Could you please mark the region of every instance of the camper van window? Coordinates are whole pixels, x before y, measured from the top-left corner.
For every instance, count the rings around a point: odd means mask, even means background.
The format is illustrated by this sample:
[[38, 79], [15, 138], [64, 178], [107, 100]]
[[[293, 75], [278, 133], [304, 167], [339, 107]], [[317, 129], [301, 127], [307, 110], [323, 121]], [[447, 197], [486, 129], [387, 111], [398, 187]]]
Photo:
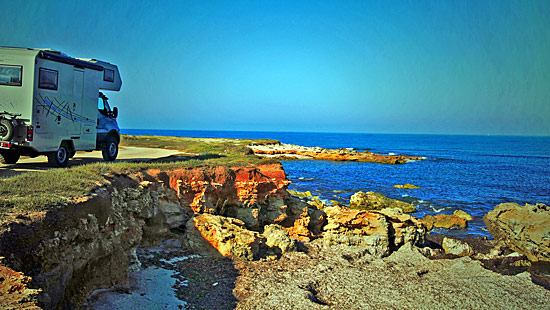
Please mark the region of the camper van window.
[[58, 88], [58, 71], [48, 69], [40, 68], [39, 73], [39, 86], [37, 87], [44, 89], [57, 90]]
[[0, 65], [0, 85], [18, 86], [22, 86], [22, 66], [6, 65]]
[[104, 69], [104, 81], [110, 82], [114, 82], [114, 71], [109, 69]]

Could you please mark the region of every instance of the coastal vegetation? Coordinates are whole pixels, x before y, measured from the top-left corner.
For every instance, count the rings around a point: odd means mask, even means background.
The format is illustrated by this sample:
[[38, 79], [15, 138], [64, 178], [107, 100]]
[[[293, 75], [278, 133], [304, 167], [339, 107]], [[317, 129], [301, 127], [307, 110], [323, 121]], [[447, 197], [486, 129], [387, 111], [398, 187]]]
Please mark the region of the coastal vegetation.
[[121, 145], [141, 147], [174, 149], [183, 152], [179, 155], [149, 162], [132, 162], [98, 163], [79, 165], [64, 169], [52, 169], [45, 171], [27, 173], [4, 179], [0, 179], [0, 223], [6, 216], [46, 210], [50, 207], [61, 204], [65, 204], [75, 199], [86, 195], [96, 188], [104, 184], [107, 178], [122, 174], [133, 174], [143, 170], [150, 169], [170, 170], [195, 167], [242, 166], [277, 162], [273, 159], [258, 158], [246, 146], [252, 143], [275, 143], [279, 141], [264, 139], [260, 140], [242, 139], [219, 139], [152, 136], [133, 136], [123, 135]]
[[170, 149], [177, 150], [185, 153], [194, 154], [225, 154], [229, 156], [249, 155], [252, 154], [248, 145], [253, 144], [270, 144], [279, 143], [279, 141], [270, 139], [259, 139], [255, 140], [251, 139], [202, 138], [165, 136], [146, 136], [122, 135], [121, 142], [121, 146], [127, 146]]

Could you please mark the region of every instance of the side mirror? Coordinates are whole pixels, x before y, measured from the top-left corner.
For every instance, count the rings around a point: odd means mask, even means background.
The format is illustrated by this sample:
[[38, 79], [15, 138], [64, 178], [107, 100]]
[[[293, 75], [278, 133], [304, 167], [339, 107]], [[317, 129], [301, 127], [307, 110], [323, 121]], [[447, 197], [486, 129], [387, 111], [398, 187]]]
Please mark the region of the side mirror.
[[118, 114], [118, 108], [116, 107], [114, 107], [112, 112], [113, 114], [113, 118], [117, 118]]

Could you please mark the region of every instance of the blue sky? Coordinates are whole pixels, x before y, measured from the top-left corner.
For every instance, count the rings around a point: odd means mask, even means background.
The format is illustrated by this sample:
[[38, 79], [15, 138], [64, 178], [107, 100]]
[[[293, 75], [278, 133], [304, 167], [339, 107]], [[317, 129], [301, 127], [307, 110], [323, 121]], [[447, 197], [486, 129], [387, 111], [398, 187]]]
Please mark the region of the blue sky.
[[92, 1], [24, 1], [0, 0], [3, 8], [0, 20], [0, 45], [55, 48], [75, 57], [97, 58], [118, 64], [124, 83], [120, 93], [110, 92], [111, 103], [120, 109], [119, 124], [124, 128], [286, 131], [477, 134], [550, 135], [550, 1], [195, 1]]

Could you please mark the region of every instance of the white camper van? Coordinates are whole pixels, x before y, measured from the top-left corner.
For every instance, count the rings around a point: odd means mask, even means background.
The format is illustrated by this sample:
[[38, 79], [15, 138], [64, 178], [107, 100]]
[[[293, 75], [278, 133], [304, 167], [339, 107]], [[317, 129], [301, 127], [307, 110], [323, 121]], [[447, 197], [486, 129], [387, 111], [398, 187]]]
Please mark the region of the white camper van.
[[109, 63], [93, 59], [81, 59], [70, 57], [60, 52], [46, 49], [0, 47], [0, 162], [6, 164], [15, 164], [21, 155], [31, 156], [46, 155], [50, 164], [60, 167], [66, 166], [69, 159], [78, 151], [102, 150], [103, 158], [108, 161], [116, 159], [120, 137], [119, 130], [116, 120], [118, 113], [117, 107], [111, 110], [107, 98], [100, 90], [120, 91], [122, 83], [117, 66]]

